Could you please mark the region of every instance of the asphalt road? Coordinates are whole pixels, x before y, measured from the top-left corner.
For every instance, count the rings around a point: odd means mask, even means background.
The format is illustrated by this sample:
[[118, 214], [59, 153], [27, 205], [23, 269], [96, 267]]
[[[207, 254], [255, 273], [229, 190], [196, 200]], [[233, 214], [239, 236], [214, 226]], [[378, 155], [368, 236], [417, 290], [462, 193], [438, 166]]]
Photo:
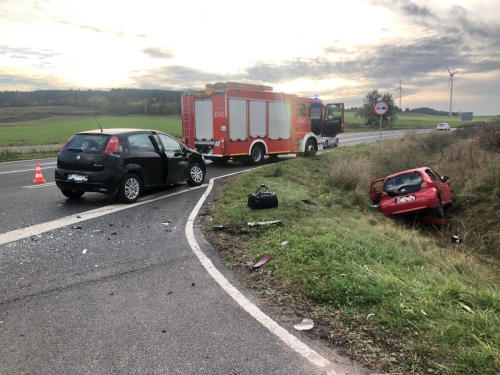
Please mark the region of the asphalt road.
[[[198, 250], [194, 251], [192, 241], [185, 236], [188, 219], [207, 187], [193, 188], [183, 185], [149, 191], [134, 205], [118, 204], [114, 198], [91, 193], [76, 201], [67, 200], [54, 185], [55, 158], [0, 164], [0, 375], [23, 374], [327, 374], [369, 374], [367, 370], [342, 357], [278, 320], [251, 293], [243, 288], [198, 231], [198, 216], [192, 223]], [[220, 273], [223, 279], [240, 291], [249, 301], [277, 323], [282, 335], [254, 317], [253, 307], [245, 308], [214, 278], [210, 266]], [[238, 162], [220, 166], [209, 164], [206, 181], [249, 169]], [[341, 146], [378, 140], [378, 133], [349, 133], [341, 135]], [[33, 184], [36, 162], [41, 164], [45, 184]], [[402, 132], [383, 132], [383, 139], [401, 136]], [[284, 339], [283, 335], [297, 339], [307, 350]], [[206, 256], [209, 264], [201, 262], [198, 251]], [[206, 204], [210, 204], [212, 195], [208, 195]]]

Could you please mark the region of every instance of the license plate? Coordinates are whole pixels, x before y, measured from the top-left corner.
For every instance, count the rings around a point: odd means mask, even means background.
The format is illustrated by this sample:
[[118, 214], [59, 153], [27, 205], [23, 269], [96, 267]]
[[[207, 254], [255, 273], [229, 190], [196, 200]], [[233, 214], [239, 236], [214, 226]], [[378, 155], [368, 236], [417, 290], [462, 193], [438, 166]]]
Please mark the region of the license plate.
[[411, 201], [415, 201], [416, 200], [416, 196], [412, 195], [413, 196], [408, 196], [400, 197], [396, 198], [396, 203], [403, 203]]
[[74, 174], [68, 174], [67, 177], [68, 180], [78, 181], [82, 182], [86, 182], [87, 181], [87, 177], [86, 175]]

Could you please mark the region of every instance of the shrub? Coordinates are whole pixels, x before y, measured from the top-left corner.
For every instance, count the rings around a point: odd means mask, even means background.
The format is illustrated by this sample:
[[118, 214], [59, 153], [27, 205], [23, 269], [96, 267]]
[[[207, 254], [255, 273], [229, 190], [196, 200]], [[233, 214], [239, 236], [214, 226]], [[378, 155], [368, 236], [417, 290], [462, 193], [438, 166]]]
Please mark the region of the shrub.
[[479, 146], [483, 149], [490, 151], [496, 152], [500, 152], [500, 119], [496, 119], [482, 126], [476, 135], [475, 138]]

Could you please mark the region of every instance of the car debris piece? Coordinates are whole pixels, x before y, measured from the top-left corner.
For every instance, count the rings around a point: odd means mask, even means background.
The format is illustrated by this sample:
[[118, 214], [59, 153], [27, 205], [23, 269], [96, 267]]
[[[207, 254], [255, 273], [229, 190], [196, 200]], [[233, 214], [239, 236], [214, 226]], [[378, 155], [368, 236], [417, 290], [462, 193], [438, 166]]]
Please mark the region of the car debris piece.
[[82, 254], [86, 254], [87, 250], [88, 249], [84, 249], [82, 252]]
[[308, 204], [313, 205], [317, 205], [316, 203], [309, 199], [302, 199], [301, 201]]
[[215, 230], [221, 230], [233, 228], [238, 227], [248, 226], [249, 227], [259, 226], [278, 225], [282, 225], [282, 220], [271, 220], [273, 221], [259, 222], [250, 222], [242, 223], [230, 224], [214, 225], [213, 228]]
[[285, 241], [281, 242], [282, 247], [283, 246], [286, 246], [289, 242], [288, 241]]
[[304, 330], [309, 330], [313, 328], [314, 328], [314, 324], [313, 320], [308, 318], [304, 318], [300, 324], [294, 325], [294, 328], [297, 330], [303, 331]]
[[252, 265], [252, 268], [258, 268], [269, 261], [271, 259], [269, 254], [268, 253], [264, 253], [258, 261]]
[[462, 238], [458, 237], [460, 236], [453, 235], [452, 238], [452, 243], [462, 243]]
[[423, 218], [423, 222], [425, 225], [434, 226], [442, 226], [449, 225], [451, 221], [446, 219], [444, 219], [437, 217], [434, 215], [428, 215]]

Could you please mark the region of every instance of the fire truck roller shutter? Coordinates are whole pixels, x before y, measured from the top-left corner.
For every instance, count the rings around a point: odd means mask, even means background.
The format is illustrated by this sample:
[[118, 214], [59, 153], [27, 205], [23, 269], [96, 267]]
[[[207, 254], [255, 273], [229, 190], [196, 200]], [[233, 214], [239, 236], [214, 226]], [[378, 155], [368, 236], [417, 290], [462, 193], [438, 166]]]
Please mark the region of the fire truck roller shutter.
[[209, 141], [213, 140], [213, 111], [212, 100], [195, 100], [195, 134], [196, 140], [205, 140]]
[[269, 102], [269, 139], [290, 139], [291, 135], [291, 103], [279, 102]]
[[250, 138], [266, 138], [266, 103], [262, 101], [258, 101], [252, 100], [254, 101], [250, 101]]
[[231, 141], [239, 141], [247, 139], [247, 103], [246, 99], [229, 99], [229, 120], [230, 124], [229, 131], [229, 136]]

